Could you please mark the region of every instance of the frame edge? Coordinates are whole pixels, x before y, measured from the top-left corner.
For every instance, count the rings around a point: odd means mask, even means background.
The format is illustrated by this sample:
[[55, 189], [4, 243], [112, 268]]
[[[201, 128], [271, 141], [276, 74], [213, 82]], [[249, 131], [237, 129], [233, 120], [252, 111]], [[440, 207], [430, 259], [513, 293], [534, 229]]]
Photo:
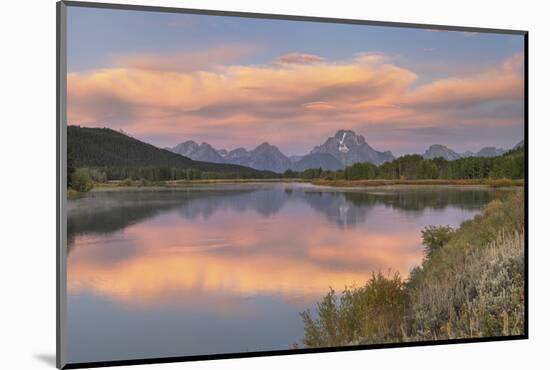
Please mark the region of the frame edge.
[[[529, 340], [528, 271], [528, 172], [529, 162], [528, 113], [529, 109], [528, 88], [528, 30], [496, 29], [476, 27], [399, 22], [395, 21], [379, 21], [339, 18], [261, 13], [155, 6], [61, 0], [56, 3], [57, 35], [57, 54], [56, 73], [57, 77], [56, 116], [57, 128], [56, 159], [57, 176], [56, 199], [56, 224], [57, 228], [56, 239], [56, 260], [57, 264], [56, 277], [57, 306], [56, 313], [56, 367], [60, 369], [70, 369], [168, 363], [258, 357], [265, 357], [300, 354], [330, 353], [334, 352], [381, 349], [431, 346], [521, 340]], [[67, 22], [67, 7], [71, 7], [176, 13], [263, 19], [271, 19], [327, 23], [351, 24], [418, 29], [431, 29], [447, 31], [465, 31], [519, 35], [524, 37], [524, 118], [525, 176], [524, 192], [525, 198], [525, 293], [525, 304], [524, 334], [520, 335], [417, 342], [389, 343], [377, 345], [364, 345], [344, 347], [330, 347], [295, 350], [278, 350], [241, 353], [216, 354], [107, 361], [73, 363], [67, 362], [66, 339], [66, 263], [67, 259], [66, 238], [66, 192], [67, 102], [67, 56], [66, 52]]]
[[463, 31], [489, 33], [508, 34], [524, 35], [529, 31], [525, 30], [492, 28], [468, 26], [445, 25], [421, 23], [410, 23], [394, 21], [384, 21], [366, 20], [347, 18], [335, 18], [315, 16], [307, 16], [287, 14], [261, 13], [223, 10], [173, 7], [164, 6], [142, 5], [136, 5], [119, 3], [97, 2], [92, 2], [73, 0], [61, 0], [66, 6], [90, 8], [141, 11], [172, 13], [181, 13], [202, 15], [219, 16], [240, 17], [262, 19], [274, 19], [296, 21], [366, 25], [404, 28], [427, 29], [447, 31]]
[[65, 213], [66, 191], [66, 143], [66, 102], [67, 94], [66, 77], [67, 73], [66, 58], [67, 10], [66, 2], [60, 1], [56, 3], [56, 180], [56, 262], [57, 266], [56, 273], [56, 367], [60, 369], [66, 366], [66, 273], [66, 224]]

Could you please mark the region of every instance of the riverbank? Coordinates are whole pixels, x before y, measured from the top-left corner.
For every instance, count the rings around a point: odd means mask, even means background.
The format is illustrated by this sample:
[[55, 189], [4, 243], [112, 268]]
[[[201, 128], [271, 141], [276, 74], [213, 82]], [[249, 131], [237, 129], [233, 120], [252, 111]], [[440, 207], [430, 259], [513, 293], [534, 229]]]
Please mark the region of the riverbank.
[[347, 289], [338, 294], [331, 290], [318, 304], [315, 312], [307, 311], [301, 314], [304, 324], [304, 346], [317, 347], [465, 338], [473, 338], [518, 335], [524, 334], [524, 197], [522, 191], [515, 191], [502, 200], [494, 200], [485, 207], [481, 214], [463, 224], [456, 230], [446, 227], [428, 227], [422, 232], [425, 248], [425, 259], [421, 265], [412, 270], [407, 280], [398, 275], [375, 274], [364, 286]]
[[341, 187], [374, 187], [400, 185], [427, 185], [431, 186], [438, 185], [469, 186], [487, 186], [495, 188], [504, 187], [520, 187], [524, 185], [524, 179], [462, 179], [452, 180], [440, 179], [396, 180], [380, 180], [376, 179], [370, 180], [329, 180], [319, 179], [310, 181], [314, 185]]
[[355, 187], [359, 188], [366, 187], [402, 186], [442, 186], [446, 185], [453, 186], [486, 186], [495, 188], [508, 187], [520, 187], [524, 185], [524, 179], [515, 180], [507, 179], [476, 179], [454, 180], [441, 180], [437, 179], [431, 180], [337, 180], [289, 178], [282, 178], [278, 179], [225, 179], [158, 181], [157, 182], [137, 180], [110, 181], [103, 183], [94, 183], [93, 191], [109, 190], [118, 189], [118, 190], [134, 188], [146, 190], [156, 190], [184, 188], [203, 185], [230, 184], [276, 183], [309, 183], [313, 185], [336, 187]]

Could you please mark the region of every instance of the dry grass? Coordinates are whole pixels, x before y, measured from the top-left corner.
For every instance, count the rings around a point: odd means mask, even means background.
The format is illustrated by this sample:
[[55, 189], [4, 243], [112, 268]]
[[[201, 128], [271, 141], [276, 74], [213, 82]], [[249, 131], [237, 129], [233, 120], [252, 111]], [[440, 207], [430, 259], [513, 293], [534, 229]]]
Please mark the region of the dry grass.
[[302, 314], [305, 330], [303, 341], [306, 346], [317, 347], [340, 345], [467, 338], [519, 335], [524, 333], [524, 199], [521, 191], [511, 193], [506, 199], [490, 202], [481, 214], [461, 225], [444, 245], [425, 257], [423, 264], [412, 270], [408, 281], [402, 281], [397, 277], [385, 277], [379, 274], [362, 287], [344, 291], [340, 297], [331, 292], [318, 304], [315, 314], [308, 311]]
[[164, 187], [168, 188], [187, 187], [198, 185], [232, 184], [261, 183], [273, 183], [296, 182], [309, 182], [309, 180], [288, 178], [282, 179], [276, 178], [274, 179], [211, 179], [189, 180], [176, 180], [160, 181], [138, 180], [132, 180], [128, 179], [124, 180], [112, 180], [102, 183], [97, 183], [96, 186], [100, 188], [127, 187]]
[[514, 335], [523, 334], [524, 314], [524, 277], [523, 273], [524, 259], [524, 236], [522, 232], [513, 231], [511, 234], [501, 231], [495, 240], [485, 247], [468, 254], [461, 263], [444, 275], [436, 274], [411, 291], [409, 340], [446, 339]]
[[406, 180], [402, 179], [390, 180], [375, 179], [371, 180], [335, 180], [317, 179], [310, 182], [315, 185], [342, 187], [372, 187], [396, 185], [458, 185], [456, 186], [479, 185], [488, 186], [497, 188], [500, 187], [507, 187], [524, 186], [524, 179], [470, 179], [448, 180], [442, 179], [422, 180]]

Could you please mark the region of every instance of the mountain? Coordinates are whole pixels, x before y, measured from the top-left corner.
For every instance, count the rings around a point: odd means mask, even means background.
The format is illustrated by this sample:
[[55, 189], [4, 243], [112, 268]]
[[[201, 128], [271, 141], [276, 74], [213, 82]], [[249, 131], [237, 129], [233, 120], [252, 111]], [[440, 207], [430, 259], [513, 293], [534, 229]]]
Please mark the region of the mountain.
[[459, 153], [460, 157], [463, 158], [471, 157], [476, 156], [476, 153], [475, 153], [471, 151], [467, 151], [463, 153]]
[[314, 153], [306, 155], [302, 157], [298, 160], [292, 164], [292, 170], [297, 171], [303, 171], [310, 168], [321, 168], [325, 170], [330, 170], [334, 171], [339, 170], [344, 168], [343, 164], [336, 158], [332, 155], [328, 153], [321, 153]]
[[230, 162], [244, 160], [244, 158], [249, 156], [249, 152], [245, 149], [241, 147], [230, 151], [226, 154], [225, 159]]
[[[494, 147], [485, 147], [475, 153], [470, 151], [467, 151], [463, 153], [458, 153], [447, 147], [439, 144], [433, 144], [429, 148], [423, 155], [424, 159], [433, 159], [438, 157], [442, 157], [447, 160], [454, 160], [462, 158], [473, 157], [494, 157], [502, 155], [507, 152], [507, 150]], [[520, 145], [523, 141], [516, 145]]]
[[254, 168], [260, 170], [267, 170], [281, 173], [290, 168], [291, 168], [291, 162], [277, 147], [266, 142], [264, 142], [251, 151], [248, 151], [243, 148], [237, 148], [227, 153], [225, 160], [230, 163], [238, 164]]
[[275, 174], [267, 171], [259, 171], [252, 168], [230, 164], [211, 163], [192, 160], [186, 157], [154, 146], [128, 136], [120, 132], [105, 128], [91, 128], [69, 125], [67, 129], [67, 145], [74, 167], [164, 167], [186, 169], [194, 169], [207, 172], [234, 173], [241, 175], [260, 177], [275, 176]]
[[290, 159], [285, 156], [277, 147], [265, 142], [260, 145], [250, 152], [252, 161], [250, 166], [254, 168], [268, 170], [278, 172], [283, 172], [291, 167], [291, 163]]
[[390, 151], [380, 152], [373, 149], [365, 140], [363, 136], [357, 135], [352, 130], [338, 130], [334, 136], [327, 139], [324, 144], [315, 147], [309, 154], [324, 153], [328, 153], [340, 161], [343, 166], [347, 166], [359, 162], [369, 162], [377, 165], [395, 159], [393, 155]]
[[227, 163], [241, 165], [253, 168], [259, 170], [267, 170], [281, 173], [288, 169], [292, 168], [292, 163], [291, 159], [285, 156], [277, 147], [265, 142], [259, 145], [255, 149], [248, 151], [243, 148], [239, 148], [229, 151], [224, 149], [218, 150], [213, 147], [209, 144], [204, 142], [200, 145], [194, 141], [190, 140], [179, 144], [172, 148], [165, 148], [173, 152], [188, 157], [194, 160], [216, 163]]
[[193, 141], [186, 141], [168, 150], [188, 157], [192, 159], [216, 163], [230, 163], [249, 167], [260, 170], [266, 170], [281, 173], [289, 169], [297, 171], [302, 171], [309, 168], [322, 168], [326, 170], [339, 170], [348, 165], [359, 162], [367, 162], [378, 164], [393, 160], [394, 156], [390, 151], [380, 152], [375, 150], [367, 144], [363, 136], [356, 135], [352, 130], [339, 130], [334, 137], [328, 138], [323, 145], [317, 146], [308, 154], [303, 156], [295, 155], [288, 157], [283, 154], [277, 147], [266, 142], [249, 151], [241, 147], [229, 151], [224, 149], [216, 149], [204, 142], [200, 145]]
[[[289, 169], [295, 171], [301, 171], [311, 168], [320, 168], [334, 171], [359, 162], [368, 162], [378, 165], [395, 159], [391, 151], [380, 152], [374, 149], [367, 143], [364, 137], [350, 130], [338, 130], [334, 136], [329, 138], [321, 145], [317, 146], [307, 155], [294, 155], [287, 157], [275, 146], [265, 142], [259, 145], [254, 149], [249, 151], [241, 147], [229, 151], [224, 149], [217, 149], [206, 143], [198, 144], [193, 141], [186, 141], [169, 150], [195, 160], [216, 163], [224, 163], [235, 164], [260, 170], [264, 170], [282, 173]], [[485, 147], [477, 152], [467, 151], [463, 153], [458, 153], [441, 144], [434, 144], [429, 147], [422, 156], [427, 159], [441, 157], [447, 160], [455, 160], [468, 157], [493, 157], [503, 155], [506, 150], [493, 147]], [[522, 146], [522, 140], [516, 147]]]
[[523, 148], [524, 146], [524, 140], [522, 140], [516, 144], [512, 149], [514, 150], [516, 149]]
[[438, 144], [433, 144], [429, 148], [423, 155], [424, 159], [432, 159], [436, 158], [441, 157], [447, 160], [453, 160], [460, 159], [461, 155], [457, 153], [445, 146]]
[[182, 143], [181, 143], [172, 148], [166, 147], [168, 148], [163, 148], [165, 149], [173, 152], [190, 158], [192, 154], [199, 150], [199, 144], [193, 141], [187, 141]]
[[475, 156], [480, 157], [494, 157], [499, 156], [505, 153], [507, 151], [503, 149], [498, 149], [494, 147], [485, 147], [475, 154]]
[[295, 163], [301, 160], [304, 156], [300, 155], [292, 155], [288, 157], [292, 163]]
[[204, 142], [201, 145], [191, 140], [179, 144], [172, 148], [165, 148], [174, 153], [179, 154], [194, 160], [207, 162], [218, 163], [225, 163], [225, 161], [221, 154], [209, 144]]
[[302, 171], [309, 168], [322, 168], [326, 170], [338, 170], [344, 168], [343, 164], [335, 157], [327, 153], [314, 153], [303, 156], [295, 155], [287, 157], [275, 146], [265, 142], [250, 151], [240, 147], [230, 151], [224, 149], [218, 150], [207, 143], [198, 144], [194, 141], [190, 140], [179, 144], [172, 148], [165, 148], [172, 152], [197, 160], [216, 163], [227, 163], [240, 165], [253, 168], [259, 170], [265, 170], [282, 173], [287, 170]]

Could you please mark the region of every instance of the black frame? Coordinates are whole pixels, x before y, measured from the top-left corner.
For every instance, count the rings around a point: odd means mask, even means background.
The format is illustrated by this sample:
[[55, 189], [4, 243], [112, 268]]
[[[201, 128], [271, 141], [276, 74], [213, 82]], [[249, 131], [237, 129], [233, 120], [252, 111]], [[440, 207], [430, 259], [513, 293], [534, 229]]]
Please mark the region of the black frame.
[[[482, 28], [444, 25], [376, 21], [289, 15], [242, 12], [121, 4], [74, 1], [62, 1], [56, 2], [57, 28], [57, 55], [56, 72], [57, 76], [56, 115], [57, 127], [56, 156], [56, 171], [57, 179], [56, 198], [57, 202], [56, 211], [56, 265], [56, 367], [60, 369], [70, 369], [181, 362], [285, 355], [349, 351], [372, 349], [394, 348], [503, 341], [528, 339], [529, 324], [528, 285], [529, 276], [528, 261], [528, 174], [529, 160], [528, 119], [528, 31], [522, 30]], [[525, 314], [523, 335], [437, 340], [367, 345], [360, 345], [248, 352], [185, 356], [74, 363], [65, 363], [65, 340], [64, 336], [66, 307], [66, 219], [64, 214], [66, 197], [66, 128], [67, 124], [66, 109], [66, 7], [77, 7], [190, 14], [299, 21], [409, 28], [521, 35], [524, 37], [524, 137], [525, 159], [524, 186], [525, 205], [524, 276], [524, 294]]]

